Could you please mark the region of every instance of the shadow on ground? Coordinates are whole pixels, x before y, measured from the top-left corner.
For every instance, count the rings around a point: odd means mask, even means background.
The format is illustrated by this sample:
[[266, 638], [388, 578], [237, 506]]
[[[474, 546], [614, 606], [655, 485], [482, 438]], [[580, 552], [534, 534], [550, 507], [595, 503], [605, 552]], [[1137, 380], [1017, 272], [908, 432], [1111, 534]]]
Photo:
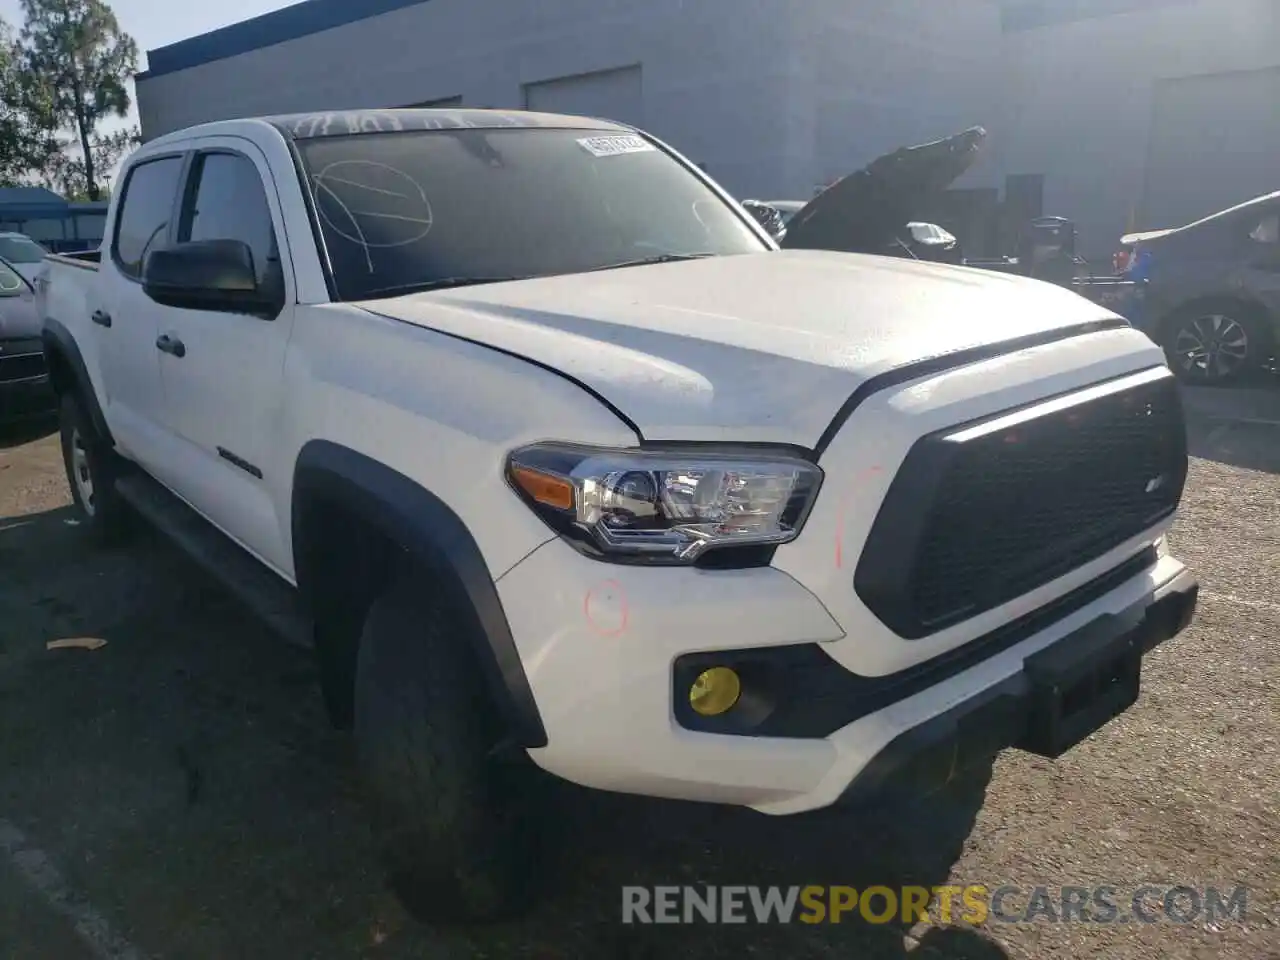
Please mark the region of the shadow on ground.
[[0, 449], [10, 449], [39, 440], [58, 431], [58, 425], [56, 417], [51, 416], [20, 421], [15, 423], [0, 423]]
[[[565, 842], [554, 893], [528, 923], [511, 926], [508, 940], [538, 946], [537, 957], [589, 955], [644, 960], [670, 956], [726, 957], [906, 957], [902, 922], [871, 925], [851, 913], [835, 924], [670, 926], [620, 924], [623, 885], [670, 886], [851, 886], [861, 891], [873, 885], [930, 887], [946, 884], [983, 800], [990, 769], [978, 771], [939, 796], [877, 812], [822, 813], [792, 818], [766, 818], [752, 812], [565, 791]], [[930, 931], [920, 943], [934, 951], [916, 955], [961, 958], [1005, 957], [1003, 949], [977, 934], [957, 927]], [[561, 940], [560, 932], [581, 928], [582, 939]]]
[[1256, 471], [1280, 473], [1280, 376], [1269, 374], [1243, 388], [1185, 388], [1183, 394], [1188, 424], [1189, 449], [1192, 456]]
[[1191, 456], [1249, 470], [1280, 474], [1280, 424], [1248, 423], [1225, 421], [1192, 422], [1188, 424], [1189, 451]]
[[[935, 886], [945, 884], [983, 803], [990, 770], [982, 770], [939, 796], [877, 813], [831, 813], [775, 819], [745, 811], [600, 794], [557, 783], [553, 791], [554, 829], [538, 903], [523, 920], [477, 930], [431, 930], [410, 921], [382, 884], [353, 780], [349, 740], [326, 728], [309, 658], [276, 641], [171, 548], [143, 530], [127, 549], [89, 550], [65, 509], [0, 523], [0, 730], [0, 812], [49, 853], [72, 884], [144, 953], [161, 957], [504, 957], [643, 960], [660, 957], [894, 958], [908, 955], [902, 922], [874, 925], [846, 916], [840, 925], [625, 926], [620, 923], [623, 885]], [[912, 957], [1003, 958], [1004, 950], [974, 931], [952, 928], [924, 933]], [[46, 651], [46, 640], [89, 635], [108, 640], [102, 649]]]

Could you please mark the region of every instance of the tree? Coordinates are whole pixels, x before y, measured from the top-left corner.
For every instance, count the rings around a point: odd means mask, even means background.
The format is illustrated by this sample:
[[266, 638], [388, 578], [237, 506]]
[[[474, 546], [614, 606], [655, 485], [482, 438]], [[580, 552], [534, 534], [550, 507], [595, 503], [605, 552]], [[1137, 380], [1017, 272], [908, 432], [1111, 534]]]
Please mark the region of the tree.
[[[45, 177], [57, 181], [64, 191], [97, 200], [102, 196], [101, 177], [137, 139], [137, 132], [130, 130], [104, 135], [98, 129], [109, 117], [125, 117], [132, 103], [127, 85], [136, 68], [138, 51], [135, 41], [121, 30], [112, 9], [102, 0], [21, 0], [25, 19], [18, 43], [17, 64], [22, 101], [32, 127], [46, 135], [65, 129], [75, 136], [44, 169]], [[79, 157], [65, 153], [66, 147], [78, 148]]]
[[[41, 172], [32, 179], [60, 194], [70, 201], [79, 201], [109, 198], [109, 189], [95, 181], [96, 196], [90, 192], [87, 166], [79, 153], [68, 152], [65, 144], [58, 144], [52, 153], [47, 154], [43, 164], [30, 168]], [[120, 157], [129, 152], [140, 142], [136, 127], [107, 134], [94, 134], [91, 147], [94, 171], [109, 171]]]
[[32, 119], [26, 103], [26, 86], [22, 81], [19, 55], [8, 24], [0, 19], [0, 186], [12, 186], [21, 184], [33, 170], [46, 169], [49, 160], [59, 151], [59, 145], [51, 131], [38, 129]]

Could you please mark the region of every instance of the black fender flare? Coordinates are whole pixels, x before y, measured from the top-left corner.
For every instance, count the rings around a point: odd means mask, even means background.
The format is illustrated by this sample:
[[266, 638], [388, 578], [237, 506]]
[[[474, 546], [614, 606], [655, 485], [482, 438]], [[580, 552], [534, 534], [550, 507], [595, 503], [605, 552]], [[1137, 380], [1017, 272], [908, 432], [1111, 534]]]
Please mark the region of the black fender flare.
[[[90, 421], [98, 435], [108, 446], [114, 446], [114, 441], [101, 408], [81, 352], [72, 334], [61, 322], [46, 317], [42, 333], [42, 344], [53, 387], [59, 395], [74, 391], [83, 399]], [[70, 383], [65, 382], [64, 376], [70, 378]]]
[[316, 497], [339, 502], [413, 557], [466, 601], [475, 618], [476, 629], [466, 631], [490, 689], [512, 735], [521, 747], [534, 748], [547, 745], [545, 729], [491, 574], [478, 545], [465, 524], [449, 506], [414, 480], [363, 454], [328, 440], [311, 440], [302, 447], [295, 465], [292, 507], [293, 541], [297, 584], [304, 601], [311, 603], [316, 576], [308, 567], [310, 557], [303, 520], [306, 502]]

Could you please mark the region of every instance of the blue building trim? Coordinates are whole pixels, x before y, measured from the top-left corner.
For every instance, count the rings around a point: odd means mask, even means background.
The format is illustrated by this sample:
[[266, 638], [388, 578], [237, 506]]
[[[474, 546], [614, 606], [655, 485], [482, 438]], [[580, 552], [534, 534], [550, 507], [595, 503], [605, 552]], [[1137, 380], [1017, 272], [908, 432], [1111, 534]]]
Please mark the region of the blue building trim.
[[1078, 21], [1103, 18], [1109, 16], [1189, 3], [1194, 0], [1008, 0], [1002, 6], [1002, 26], [1005, 33], [1024, 31]]
[[68, 205], [64, 198], [48, 189], [43, 187], [21, 186], [23, 187], [0, 187], [0, 207], [7, 209], [15, 209], [21, 207], [25, 207], [60, 210]]
[[[30, 232], [41, 245], [55, 253], [64, 253], [95, 249], [100, 245], [109, 201], [83, 202], [69, 202], [60, 196], [42, 188], [0, 188], [0, 231]], [[39, 230], [27, 228], [33, 222], [40, 222]], [[55, 231], [52, 225], [55, 221], [58, 225]]]
[[203, 64], [223, 59], [416, 5], [429, 0], [304, 0], [291, 6], [147, 52], [148, 70], [136, 75], [140, 80], [188, 69]]

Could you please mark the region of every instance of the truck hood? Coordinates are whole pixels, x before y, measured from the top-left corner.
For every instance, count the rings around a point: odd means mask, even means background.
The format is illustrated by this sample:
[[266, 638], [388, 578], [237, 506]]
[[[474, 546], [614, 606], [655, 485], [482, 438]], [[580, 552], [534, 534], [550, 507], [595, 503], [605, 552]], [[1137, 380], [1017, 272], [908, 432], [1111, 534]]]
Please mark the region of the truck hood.
[[602, 396], [635, 424], [646, 440], [718, 440], [776, 442], [813, 447], [851, 393], [871, 377], [915, 361], [1090, 322], [1109, 314], [1070, 291], [1018, 277], [899, 259], [815, 251], [777, 251], [542, 278], [371, 300], [356, 305], [371, 312], [490, 346], [562, 372]]
[[869, 253], [885, 250], [908, 222], [913, 220], [973, 164], [987, 135], [982, 127], [974, 127], [950, 137], [929, 143], [900, 149], [880, 157], [867, 166], [843, 178], [812, 199], [787, 222], [781, 246], [788, 249], [814, 249]]

